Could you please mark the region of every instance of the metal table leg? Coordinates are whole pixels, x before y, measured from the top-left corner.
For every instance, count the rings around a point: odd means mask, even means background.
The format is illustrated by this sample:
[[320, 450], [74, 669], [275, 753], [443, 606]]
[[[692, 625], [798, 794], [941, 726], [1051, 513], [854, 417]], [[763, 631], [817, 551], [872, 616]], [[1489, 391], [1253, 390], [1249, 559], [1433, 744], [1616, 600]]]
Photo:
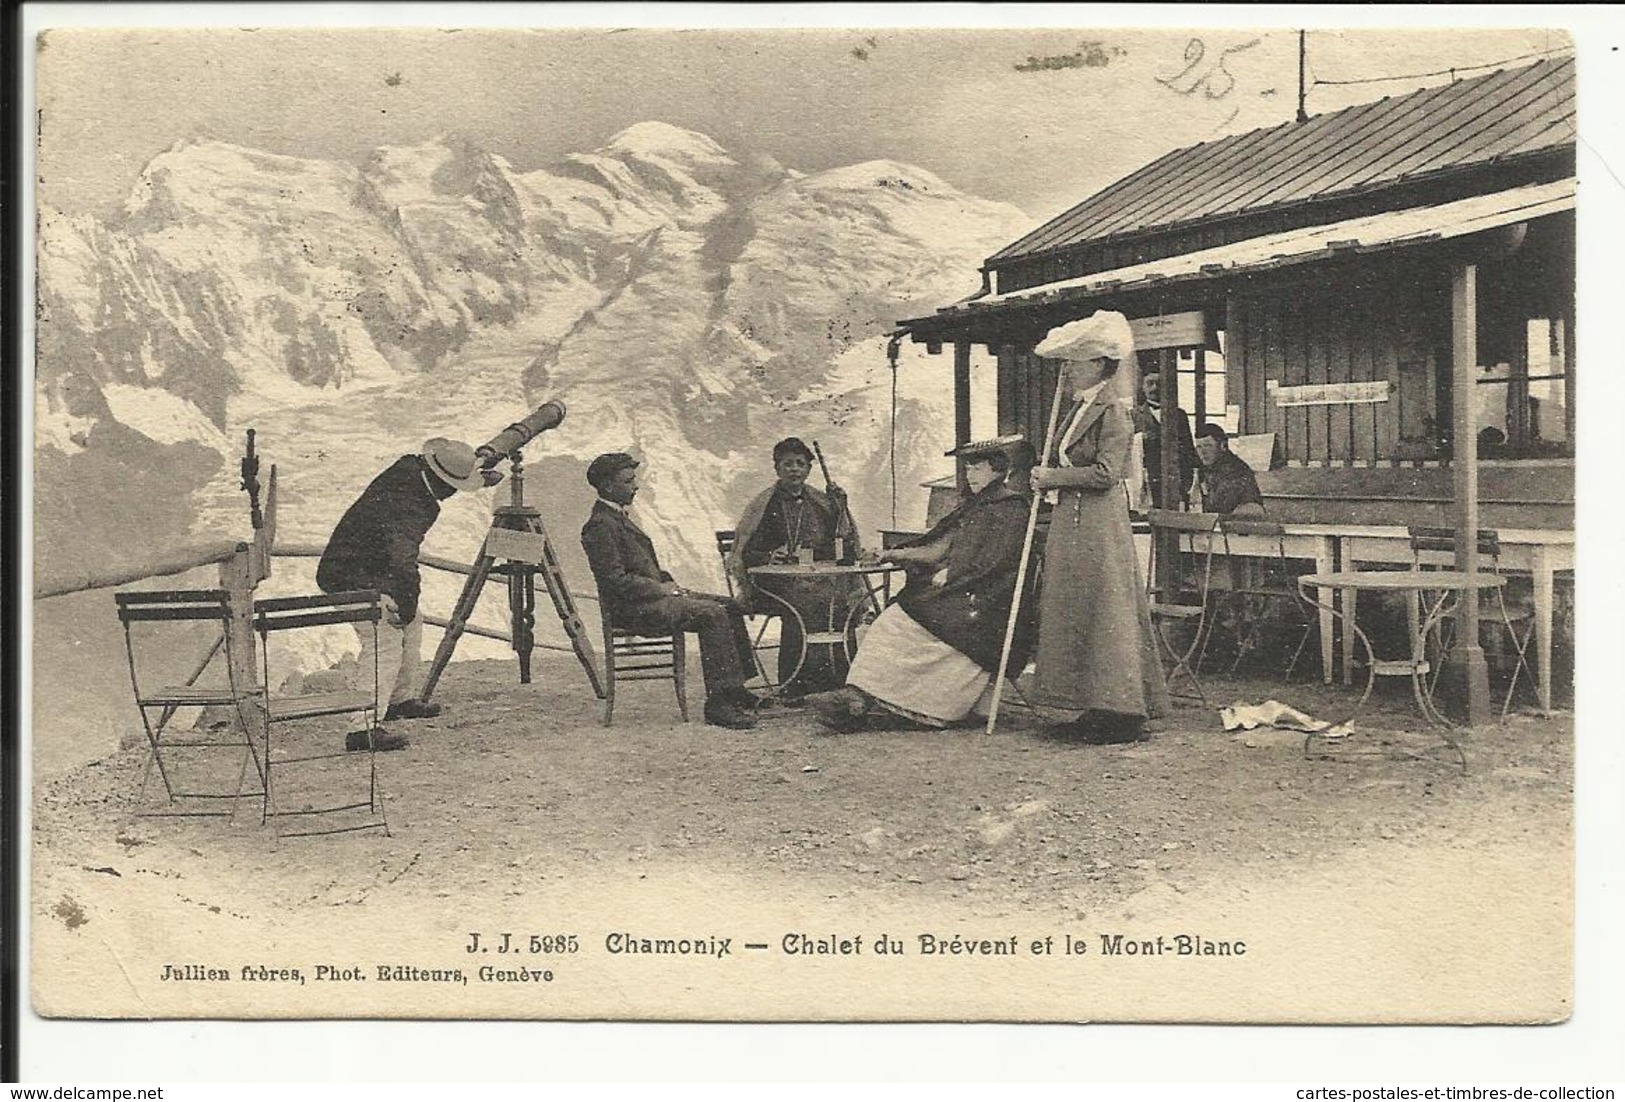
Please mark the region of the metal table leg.
[[[787, 686], [795, 682], [806, 662], [810, 641], [804, 618], [794, 604], [768, 586], [757, 581], [757, 590], [765, 594], [784, 607], [800, 628], [801, 648], [795, 664], [788, 677], [768, 689], [768, 695], [775, 698], [782, 695]], [[783, 634], [781, 630], [780, 646], [783, 646]]]

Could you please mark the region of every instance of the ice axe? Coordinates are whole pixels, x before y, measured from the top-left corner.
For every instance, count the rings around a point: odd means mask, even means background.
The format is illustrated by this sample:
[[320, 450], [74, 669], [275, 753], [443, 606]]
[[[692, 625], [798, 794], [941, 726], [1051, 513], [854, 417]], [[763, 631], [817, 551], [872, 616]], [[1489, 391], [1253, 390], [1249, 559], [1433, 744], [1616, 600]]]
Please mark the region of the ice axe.
[[[1032, 496], [1010, 613], [1002, 646], [997, 674], [994, 683], [986, 731], [989, 736], [995, 732], [1001, 697], [1019, 616], [1043, 492], [1035, 490]], [[1063, 391], [1062, 378], [1058, 376], [1051, 405], [1044, 441], [1041, 466], [1048, 467], [1058, 422]]]
[[[837, 519], [837, 537], [840, 538], [843, 530], [846, 543], [845, 553], [838, 555], [837, 561], [843, 564], [848, 564], [855, 559], [859, 552], [856, 527], [847, 498], [842, 494], [841, 499], [841, 514]], [[817, 461], [820, 467], [826, 488], [832, 484], [829, 468], [818, 442], [814, 439], [812, 446]]]

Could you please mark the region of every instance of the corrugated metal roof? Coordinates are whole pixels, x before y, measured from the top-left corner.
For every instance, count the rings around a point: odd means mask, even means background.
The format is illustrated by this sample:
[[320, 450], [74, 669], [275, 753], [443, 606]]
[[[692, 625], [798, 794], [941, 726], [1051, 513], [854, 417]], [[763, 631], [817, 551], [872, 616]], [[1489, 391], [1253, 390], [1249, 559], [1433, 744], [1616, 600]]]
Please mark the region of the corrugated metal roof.
[[1574, 209], [1576, 181], [1571, 179], [1521, 187], [1435, 205], [1403, 209], [1253, 238], [1178, 256], [1169, 257], [1004, 294], [991, 295], [946, 307], [920, 323], [963, 318], [1002, 306], [1083, 300], [1104, 293], [1116, 294], [1150, 286], [1239, 275], [1249, 272], [1348, 255], [1374, 252], [1458, 237]]
[[1472, 166], [1575, 142], [1575, 71], [1573, 59], [1547, 60], [1316, 116], [1301, 124], [1291, 122], [1173, 151], [1112, 185], [991, 256], [989, 265], [1064, 249], [1088, 242], [1377, 188], [1419, 176]]

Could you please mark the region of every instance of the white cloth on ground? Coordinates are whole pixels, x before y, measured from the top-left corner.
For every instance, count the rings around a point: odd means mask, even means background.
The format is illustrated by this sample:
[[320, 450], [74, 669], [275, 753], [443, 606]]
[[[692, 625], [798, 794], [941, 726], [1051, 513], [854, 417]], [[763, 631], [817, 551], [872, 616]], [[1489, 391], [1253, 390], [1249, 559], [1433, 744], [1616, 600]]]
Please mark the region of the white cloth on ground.
[[1252, 730], [1261, 725], [1303, 733], [1317, 733], [1329, 738], [1344, 738], [1353, 732], [1348, 723], [1332, 726], [1328, 721], [1320, 720], [1290, 706], [1272, 699], [1255, 706], [1239, 700], [1219, 710], [1224, 731]]
[[923, 628], [896, 604], [887, 607], [869, 627], [848, 672], [847, 685], [860, 689], [889, 710], [919, 722], [940, 726], [963, 719], [972, 712], [991, 685], [994, 675]]

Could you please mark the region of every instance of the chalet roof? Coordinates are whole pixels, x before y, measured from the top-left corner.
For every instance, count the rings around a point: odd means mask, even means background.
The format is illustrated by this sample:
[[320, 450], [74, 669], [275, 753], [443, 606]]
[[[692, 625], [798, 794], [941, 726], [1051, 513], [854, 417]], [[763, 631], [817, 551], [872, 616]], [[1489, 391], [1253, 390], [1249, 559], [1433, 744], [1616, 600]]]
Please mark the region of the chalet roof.
[[1575, 67], [1572, 59], [1543, 61], [1356, 106], [1176, 150], [1125, 177], [994, 254], [988, 266], [1075, 247], [1084, 243], [1375, 190], [1386, 186], [1569, 145], [1575, 142]]
[[1570, 178], [1437, 204], [1392, 211], [1252, 238], [1190, 253], [1145, 262], [1013, 292], [984, 296], [938, 310], [934, 316], [902, 324], [923, 326], [967, 320], [1003, 308], [1085, 301], [1096, 297], [1185, 282], [1228, 277], [1295, 264], [1389, 250], [1468, 235], [1574, 209], [1576, 181]]

